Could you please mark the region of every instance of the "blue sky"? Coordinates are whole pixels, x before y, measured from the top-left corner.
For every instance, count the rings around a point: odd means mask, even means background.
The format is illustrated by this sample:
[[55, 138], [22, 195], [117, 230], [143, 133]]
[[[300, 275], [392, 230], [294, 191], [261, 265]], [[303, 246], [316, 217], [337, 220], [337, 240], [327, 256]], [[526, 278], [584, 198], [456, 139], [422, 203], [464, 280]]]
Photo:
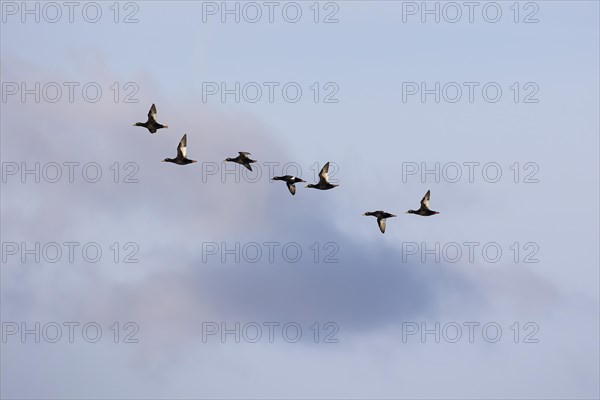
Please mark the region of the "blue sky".
[[[105, 331], [102, 342], [24, 343], [13, 335], [1, 347], [2, 396], [9, 398], [297, 398], [302, 397], [407, 398], [598, 398], [599, 260], [598, 248], [599, 194], [599, 10], [597, 1], [536, 1], [538, 23], [521, 23], [531, 7], [520, 1], [520, 23], [513, 23], [513, 2], [498, 2], [503, 17], [496, 23], [487, 23], [476, 9], [474, 23], [421, 22], [417, 14], [402, 22], [402, 11], [410, 2], [336, 2], [338, 23], [313, 23], [312, 2], [297, 2], [303, 13], [299, 23], [288, 23], [276, 12], [274, 23], [221, 22], [217, 15], [204, 18], [202, 2], [137, 1], [136, 24], [113, 23], [112, 2], [99, 2], [103, 16], [97, 24], [87, 23], [77, 11], [71, 24], [64, 13], [57, 23], [22, 21], [2, 3], [1, 41], [3, 97], [8, 83], [97, 82], [104, 92], [97, 103], [87, 103], [76, 89], [74, 102], [20, 101], [18, 93], [1, 102], [1, 157], [5, 173], [8, 163], [99, 163], [104, 177], [93, 185], [77, 176], [74, 183], [22, 182], [16, 174], [2, 183], [2, 243], [98, 242], [105, 252], [101, 262], [23, 262], [9, 255], [1, 270], [1, 322], [98, 322]], [[266, 174], [255, 183], [202, 175], [202, 170], [238, 153], [248, 150], [266, 172], [266, 163], [298, 163], [305, 181], [313, 181], [315, 163], [335, 162], [340, 187], [325, 193], [299, 187], [293, 198], [279, 182], [269, 184]], [[301, 343], [202, 341], [203, 322], [249, 323], [297, 321], [306, 333]], [[402, 343], [403, 324], [463, 322], [498, 323], [504, 333], [499, 343], [463, 339], [456, 343], [412, 340]], [[219, 255], [203, 262], [205, 243], [246, 244], [270, 242], [297, 243], [305, 252], [300, 261], [221, 262]], [[304, 93], [297, 103], [287, 102], [276, 89], [274, 102], [222, 101], [216, 95], [202, 101], [205, 83], [297, 83]], [[417, 95], [401, 101], [405, 82], [433, 84], [495, 83], [504, 91], [498, 103], [486, 102], [477, 89], [474, 101], [420, 101]], [[490, 183], [477, 174], [473, 182], [401, 177], [407, 163], [439, 164], [496, 163], [504, 174], [498, 183]], [[464, 257], [455, 263], [406, 256], [406, 244], [443, 245], [468, 242], [497, 243], [505, 256], [491, 264], [479, 254], [472, 263]], [[108, 327], [115, 322], [137, 322], [139, 344], [112, 343]], [[308, 339], [311, 323], [336, 322], [338, 343], [313, 343]], [[138, 264], [111, 262], [110, 244], [136, 242]], [[183, 133], [188, 135], [188, 156], [200, 162], [183, 168], [159, 162], [173, 155]], [[510, 328], [516, 322], [537, 324], [539, 343], [514, 343]], [[159, 120], [170, 127], [153, 135], [131, 124], [144, 119], [151, 103], [157, 104]], [[113, 184], [111, 164], [136, 163], [138, 184]], [[430, 188], [432, 208], [442, 213], [428, 219], [406, 214]], [[316, 81], [323, 95], [326, 82], [338, 85], [337, 103], [314, 102], [310, 88]], [[385, 236], [363, 212], [381, 209], [400, 215], [388, 221]], [[511, 87], [517, 81], [522, 97], [529, 82], [538, 88], [536, 103], [514, 102]], [[336, 264], [321, 263], [327, 242], [337, 245]], [[538, 183], [523, 183], [527, 162], [536, 164]], [[522, 263], [529, 242], [536, 244], [538, 263]], [[126, 81], [136, 84], [135, 103], [123, 103]], [[521, 245], [520, 262], [514, 263], [510, 246]], [[115, 81], [122, 88], [116, 103], [110, 88]], [[512, 165], [519, 162], [519, 182], [514, 184]], [[315, 264], [311, 247], [316, 241], [321, 252]], [[119, 3], [122, 18], [135, 7]]]

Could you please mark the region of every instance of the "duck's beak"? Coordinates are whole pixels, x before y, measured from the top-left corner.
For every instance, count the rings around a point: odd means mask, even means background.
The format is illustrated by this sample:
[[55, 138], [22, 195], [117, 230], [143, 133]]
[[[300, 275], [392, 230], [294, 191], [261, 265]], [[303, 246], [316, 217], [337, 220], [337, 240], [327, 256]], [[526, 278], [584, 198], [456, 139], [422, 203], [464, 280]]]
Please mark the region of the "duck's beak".
[[192, 163], [196, 163], [198, 161], [196, 160], [192, 160]]
[[405, 214], [408, 214], [410, 212], [406, 211]]
[[392, 213], [391, 217], [397, 217], [397, 215], [393, 215]]

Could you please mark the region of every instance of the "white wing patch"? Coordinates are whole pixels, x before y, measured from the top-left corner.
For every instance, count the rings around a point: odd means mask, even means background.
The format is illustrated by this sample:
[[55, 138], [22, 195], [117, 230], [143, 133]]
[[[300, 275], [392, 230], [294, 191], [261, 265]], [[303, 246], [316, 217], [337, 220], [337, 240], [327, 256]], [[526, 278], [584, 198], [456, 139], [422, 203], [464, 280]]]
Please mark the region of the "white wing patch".
[[327, 162], [322, 169], [319, 175], [321, 179], [328, 183], [328, 176], [329, 162]]
[[384, 233], [385, 233], [386, 225], [386, 220], [382, 218], [380, 219], [378, 219], [378, 224], [381, 232]]
[[294, 183], [287, 183], [287, 186], [289, 190], [292, 195], [295, 195], [296, 191], [296, 187], [295, 187]]
[[157, 115], [157, 113], [155, 105], [153, 104], [150, 109], [148, 116], [151, 120], [156, 121]]
[[429, 208], [430, 192], [431, 191], [428, 191], [423, 198], [421, 202], [421, 204], [425, 206], [427, 208]]
[[178, 152], [180, 152], [183, 158], [187, 156], [187, 135], [185, 134], [182, 138], [179, 144], [178, 148]]

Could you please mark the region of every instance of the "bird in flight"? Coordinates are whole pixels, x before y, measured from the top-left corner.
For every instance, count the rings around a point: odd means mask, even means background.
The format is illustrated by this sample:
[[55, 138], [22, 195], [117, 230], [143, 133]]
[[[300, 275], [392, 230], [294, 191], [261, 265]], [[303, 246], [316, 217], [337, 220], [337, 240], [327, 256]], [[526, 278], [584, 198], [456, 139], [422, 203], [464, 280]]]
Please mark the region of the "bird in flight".
[[184, 134], [177, 148], [177, 157], [173, 159], [169, 158], [165, 158], [162, 162], [169, 162], [174, 163], [180, 165], [185, 165], [197, 162], [196, 160], [191, 160], [186, 157], [187, 153], [187, 134]]
[[132, 126], [137, 126], [144, 127], [148, 129], [150, 133], [154, 134], [158, 129], [167, 128], [169, 126], [160, 124], [156, 120], [157, 112], [155, 104], [152, 105], [148, 113], [148, 119], [145, 123], [139, 122], [136, 123]]
[[305, 186], [308, 188], [313, 188], [321, 190], [328, 190], [338, 186], [340, 185], [334, 184], [329, 183], [328, 171], [329, 167], [329, 162], [327, 162], [323, 167], [320, 172], [319, 175], [319, 182], [316, 184], [309, 184]]
[[429, 207], [430, 194], [430, 190], [429, 189], [421, 201], [420, 209], [416, 210], [409, 210], [405, 213], [416, 214], [422, 216], [429, 216], [437, 214], [439, 214], [439, 212], [430, 210]]
[[370, 212], [366, 212], [362, 215], [367, 216], [373, 216], [377, 218], [377, 222], [380, 230], [383, 233], [385, 233], [386, 225], [386, 220], [387, 218], [396, 217], [396, 215], [379, 210], [378, 211]]
[[233, 158], [226, 158], [225, 162], [234, 162], [242, 165], [248, 169], [248, 170], [252, 171], [251, 163], [255, 163], [256, 161], [257, 160], [253, 160], [248, 157], [248, 156], [252, 154], [248, 152], [238, 152], [239, 154], [237, 157]]
[[273, 177], [272, 181], [273, 180], [278, 180], [285, 181], [287, 186], [289, 190], [292, 195], [295, 195], [296, 191], [295, 183], [305, 182], [305, 181], [297, 177], [295, 177], [290, 175], [287, 175], [283, 176]]

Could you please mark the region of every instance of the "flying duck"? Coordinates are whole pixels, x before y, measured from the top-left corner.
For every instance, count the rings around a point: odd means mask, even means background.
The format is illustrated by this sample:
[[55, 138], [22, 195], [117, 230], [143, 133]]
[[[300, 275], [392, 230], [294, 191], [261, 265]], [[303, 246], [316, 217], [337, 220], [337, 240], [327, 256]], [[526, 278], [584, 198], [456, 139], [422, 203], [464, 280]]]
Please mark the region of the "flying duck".
[[145, 123], [137, 122], [132, 126], [137, 126], [144, 127], [148, 129], [150, 133], [154, 134], [158, 129], [167, 128], [169, 126], [160, 124], [156, 120], [157, 112], [155, 104], [152, 105], [148, 113], [148, 119]]
[[409, 210], [405, 213], [418, 214], [416, 215], [426, 216], [430, 216], [435, 214], [439, 214], [439, 212], [430, 210], [429, 207], [430, 194], [430, 190], [429, 189], [421, 201], [420, 209], [416, 210]]
[[162, 162], [169, 162], [174, 163], [180, 165], [185, 165], [197, 162], [196, 160], [191, 160], [186, 157], [187, 151], [187, 134], [184, 134], [177, 148], [177, 157], [173, 159], [169, 158], [165, 158]]
[[247, 152], [237, 152], [240, 154], [235, 158], [228, 158], [224, 161], [230, 162], [234, 162], [242, 165], [248, 169], [248, 170], [252, 171], [252, 168], [250, 164], [256, 162], [256, 160], [253, 160], [248, 157], [251, 153]]
[[287, 175], [283, 176], [273, 177], [272, 181], [273, 180], [278, 180], [285, 181], [287, 186], [289, 190], [292, 195], [295, 195], [296, 191], [295, 183], [305, 182], [305, 181], [297, 177], [295, 177], [290, 175]]
[[396, 217], [396, 215], [379, 210], [378, 211], [370, 212], [366, 212], [362, 215], [367, 216], [373, 216], [377, 218], [377, 222], [380, 230], [383, 233], [385, 233], [386, 225], [386, 218], [395, 217]]
[[320, 172], [319, 175], [319, 182], [316, 184], [309, 184], [305, 186], [308, 188], [313, 188], [321, 190], [328, 190], [338, 186], [340, 185], [334, 184], [329, 183], [328, 178], [329, 161], [323, 167]]

